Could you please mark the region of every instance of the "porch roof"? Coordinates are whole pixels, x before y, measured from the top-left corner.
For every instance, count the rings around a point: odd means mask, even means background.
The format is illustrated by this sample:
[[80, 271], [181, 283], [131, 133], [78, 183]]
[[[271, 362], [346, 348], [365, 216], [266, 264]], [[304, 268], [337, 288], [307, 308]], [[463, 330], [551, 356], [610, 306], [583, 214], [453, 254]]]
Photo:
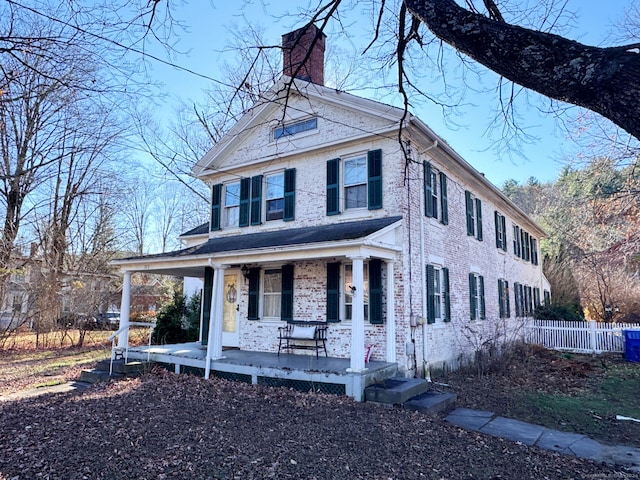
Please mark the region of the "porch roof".
[[[273, 259], [273, 249], [278, 249], [279, 252], [295, 250], [299, 253], [303, 246], [318, 249], [324, 246], [335, 249], [350, 241], [363, 241], [377, 233], [385, 230], [401, 220], [401, 215], [374, 219], [314, 226], [226, 236], [212, 238], [204, 243], [175, 251], [159, 254], [131, 257], [115, 260], [111, 264], [120, 266], [124, 269], [152, 271], [160, 273], [201, 276], [201, 272], [185, 272], [185, 268], [203, 267], [209, 258], [232, 263], [240, 257], [255, 256], [260, 252], [270, 249], [270, 255]], [[243, 257], [242, 262], [252, 261]], [[158, 271], [171, 268], [171, 273], [167, 271]], [[187, 264], [197, 260], [197, 264]], [[395, 246], [388, 243], [387, 248]], [[336, 255], [344, 255], [336, 251]], [[183, 264], [181, 269], [178, 264]]]

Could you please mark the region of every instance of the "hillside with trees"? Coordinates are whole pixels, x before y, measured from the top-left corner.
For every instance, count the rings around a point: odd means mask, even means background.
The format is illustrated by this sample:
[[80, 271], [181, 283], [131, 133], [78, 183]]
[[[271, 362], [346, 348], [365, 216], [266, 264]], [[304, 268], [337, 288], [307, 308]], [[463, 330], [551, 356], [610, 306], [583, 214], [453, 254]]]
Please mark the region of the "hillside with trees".
[[587, 318], [605, 321], [640, 322], [640, 160], [622, 165], [609, 158], [595, 158], [581, 165], [565, 167], [554, 182], [541, 183], [532, 177], [524, 185], [512, 180], [505, 182], [502, 188], [504, 193], [542, 226], [549, 236], [541, 242], [544, 271], [551, 284], [554, 305], [565, 306], [574, 311], [582, 308]]

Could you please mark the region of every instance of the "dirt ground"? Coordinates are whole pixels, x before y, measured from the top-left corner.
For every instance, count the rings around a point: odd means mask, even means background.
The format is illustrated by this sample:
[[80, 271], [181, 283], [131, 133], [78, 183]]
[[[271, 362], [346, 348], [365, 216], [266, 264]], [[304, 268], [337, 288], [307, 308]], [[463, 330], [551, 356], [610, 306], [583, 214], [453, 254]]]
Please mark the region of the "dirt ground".
[[364, 403], [357, 403], [345, 397], [300, 392], [169, 373], [158, 368], [144, 377], [95, 386], [82, 393], [46, 395], [34, 399], [0, 403], [0, 479], [170, 479], [418, 479], [632, 479], [638, 476], [614, 467], [594, 463], [459, 429], [437, 417]]
[[562, 353], [533, 346], [523, 346], [488, 367], [483, 375], [479, 375], [477, 369], [464, 369], [438, 377], [434, 388], [458, 394], [458, 406], [492, 411], [497, 414], [565, 431], [583, 434], [608, 444], [618, 444], [640, 447], [640, 423], [616, 420], [616, 414], [631, 412], [631, 417], [640, 418], [640, 364], [627, 363], [620, 354], [609, 354], [596, 356]]

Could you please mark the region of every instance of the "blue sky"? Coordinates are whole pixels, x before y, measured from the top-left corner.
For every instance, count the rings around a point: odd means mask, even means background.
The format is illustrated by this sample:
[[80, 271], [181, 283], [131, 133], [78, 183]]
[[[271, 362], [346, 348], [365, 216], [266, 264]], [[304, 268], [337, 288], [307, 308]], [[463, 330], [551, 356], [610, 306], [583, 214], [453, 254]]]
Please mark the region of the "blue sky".
[[[520, 124], [534, 139], [523, 145], [510, 144], [511, 155], [504, 151], [498, 152], [493, 148], [500, 135], [500, 130], [489, 131], [488, 127], [496, 109], [496, 103], [481, 94], [470, 94], [465, 97], [465, 106], [459, 109], [461, 115], [445, 118], [440, 108], [427, 102], [418, 102], [413, 111], [468, 161], [496, 185], [501, 186], [507, 178], [523, 182], [533, 176], [542, 181], [553, 180], [567, 160], [576, 155], [576, 146], [568, 138], [568, 134], [550, 115], [532, 107], [525, 106], [517, 110]], [[176, 58], [175, 63], [206, 76], [225, 81], [218, 68], [223, 60], [231, 61], [233, 53], [226, 50], [232, 36], [230, 31], [249, 22], [264, 29], [266, 42], [279, 45], [281, 35], [301, 26], [303, 22], [291, 16], [279, 17], [284, 13], [295, 13], [298, 5], [306, 7], [307, 1], [283, 0], [256, 0], [241, 2], [191, 2], [175, 9], [174, 15], [188, 27], [190, 31], [181, 33], [177, 48], [190, 53]], [[625, 7], [631, 5], [631, 0], [568, 0], [568, 9], [577, 13], [566, 36], [585, 43], [595, 45], [613, 45], [608, 39], [615, 22], [622, 18]], [[162, 107], [162, 116], [172, 115], [172, 104], [180, 99], [194, 101], [202, 97], [202, 91], [209, 83], [202, 78], [152, 63], [152, 76], [165, 84], [165, 92], [169, 94]], [[348, 43], [343, 37], [328, 36], [327, 42], [341, 48], [358, 48], [357, 38]], [[349, 14], [349, 22], [367, 22], [363, 12], [354, 8]], [[484, 87], [496, 85], [495, 79], [489, 75]], [[393, 92], [384, 100], [392, 104]], [[457, 82], [460, 78], [450, 77], [447, 82]], [[367, 92], [352, 92], [359, 95], [370, 96]]]

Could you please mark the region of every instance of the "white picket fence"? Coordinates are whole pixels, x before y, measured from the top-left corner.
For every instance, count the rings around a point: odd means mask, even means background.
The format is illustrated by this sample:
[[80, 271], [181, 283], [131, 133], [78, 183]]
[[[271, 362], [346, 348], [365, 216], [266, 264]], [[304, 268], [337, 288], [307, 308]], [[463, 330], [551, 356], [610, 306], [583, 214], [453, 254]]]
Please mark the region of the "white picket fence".
[[629, 329], [640, 329], [640, 324], [604, 323], [593, 321], [574, 322], [569, 321], [539, 320], [529, 319], [525, 325], [525, 342], [532, 344], [538, 344], [550, 349], [561, 350], [580, 353], [624, 352], [624, 337], [622, 331]]

